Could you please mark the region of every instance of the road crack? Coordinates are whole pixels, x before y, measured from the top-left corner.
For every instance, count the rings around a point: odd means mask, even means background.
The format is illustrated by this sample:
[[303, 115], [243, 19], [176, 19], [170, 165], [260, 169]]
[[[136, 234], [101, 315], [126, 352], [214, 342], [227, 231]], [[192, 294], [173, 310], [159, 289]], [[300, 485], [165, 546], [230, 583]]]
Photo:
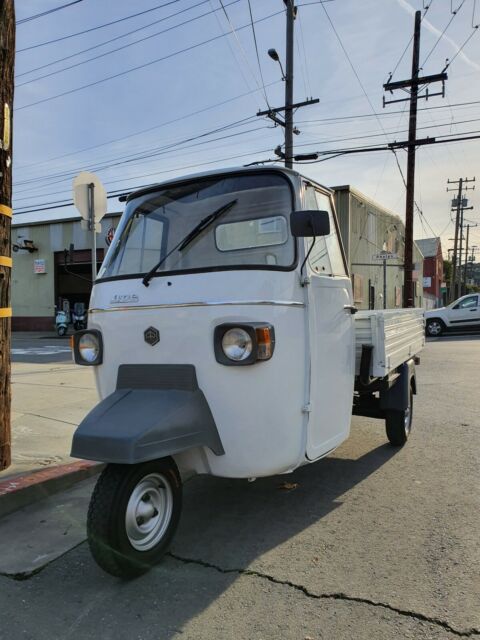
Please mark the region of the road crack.
[[303, 585], [287, 580], [278, 579], [271, 575], [260, 572], [252, 569], [230, 568], [223, 568], [212, 563], [197, 559], [183, 557], [171, 552], [166, 552], [168, 556], [184, 564], [193, 564], [215, 570], [220, 573], [227, 574], [233, 574], [256, 577], [273, 583], [278, 585], [287, 586], [300, 592], [308, 598], [319, 600], [339, 600], [358, 603], [391, 611], [398, 615], [429, 623], [440, 627], [459, 637], [469, 637], [480, 636], [480, 629], [475, 628], [465, 629], [457, 629], [451, 625], [446, 621], [418, 612], [400, 608], [390, 604], [363, 597], [349, 595], [343, 592], [337, 592], [315, 593], [311, 591]]

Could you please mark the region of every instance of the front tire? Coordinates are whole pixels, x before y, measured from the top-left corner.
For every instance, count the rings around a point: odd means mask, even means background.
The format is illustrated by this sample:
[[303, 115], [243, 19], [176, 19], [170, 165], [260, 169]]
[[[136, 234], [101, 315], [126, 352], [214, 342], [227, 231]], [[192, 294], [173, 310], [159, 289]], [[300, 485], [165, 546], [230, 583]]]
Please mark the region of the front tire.
[[413, 391], [410, 387], [409, 396], [409, 403], [407, 408], [403, 411], [391, 410], [387, 412], [385, 421], [387, 437], [391, 445], [399, 447], [404, 445], [407, 441], [411, 432], [413, 416]]
[[99, 566], [111, 575], [124, 578], [132, 578], [143, 574], [160, 561], [167, 550], [177, 527], [180, 517], [182, 501], [182, 486], [177, 466], [172, 458], [165, 458], [136, 465], [107, 465], [97, 481], [90, 503], [87, 519], [87, 538], [92, 555]]
[[427, 321], [426, 326], [426, 332], [428, 336], [433, 337], [437, 337], [441, 335], [444, 331], [444, 325], [442, 321], [438, 319], [432, 319]]
[[58, 327], [57, 332], [58, 336], [62, 337], [66, 334], [67, 330], [67, 328], [62, 326], [60, 327]]

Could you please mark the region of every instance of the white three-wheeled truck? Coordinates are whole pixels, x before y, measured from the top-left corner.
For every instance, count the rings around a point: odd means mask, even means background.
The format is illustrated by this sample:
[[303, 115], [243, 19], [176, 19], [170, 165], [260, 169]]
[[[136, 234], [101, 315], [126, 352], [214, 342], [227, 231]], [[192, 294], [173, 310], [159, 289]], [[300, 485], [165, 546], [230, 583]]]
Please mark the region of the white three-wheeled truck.
[[181, 478], [193, 473], [246, 479], [291, 472], [328, 454], [348, 438], [352, 413], [385, 419], [388, 440], [394, 445], [403, 446], [411, 430], [416, 356], [425, 342], [422, 310], [355, 311], [350, 280], [330, 191], [293, 171], [280, 168], [243, 168], [199, 175], [132, 192], [92, 292], [88, 328], [74, 335], [75, 362], [94, 367], [101, 402], [87, 415], [74, 434], [72, 456], [108, 463], [95, 486], [88, 514], [88, 539], [94, 558], [103, 569], [116, 576], [135, 576], [157, 563], [167, 549], [179, 521], [182, 495]]

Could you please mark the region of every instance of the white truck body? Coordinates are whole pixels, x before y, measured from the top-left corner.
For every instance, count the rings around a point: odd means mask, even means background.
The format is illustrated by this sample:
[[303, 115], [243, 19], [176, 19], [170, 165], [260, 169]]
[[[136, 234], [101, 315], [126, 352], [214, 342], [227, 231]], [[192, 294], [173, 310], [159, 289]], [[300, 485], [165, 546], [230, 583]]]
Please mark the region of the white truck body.
[[380, 378], [385, 377], [404, 362], [415, 356], [423, 349], [425, 342], [425, 336], [424, 313], [423, 309], [389, 309], [385, 310], [369, 310], [359, 311], [355, 316], [355, 327], [356, 375], [360, 374], [360, 364], [363, 345], [373, 345], [373, 350], [371, 359], [370, 376]]

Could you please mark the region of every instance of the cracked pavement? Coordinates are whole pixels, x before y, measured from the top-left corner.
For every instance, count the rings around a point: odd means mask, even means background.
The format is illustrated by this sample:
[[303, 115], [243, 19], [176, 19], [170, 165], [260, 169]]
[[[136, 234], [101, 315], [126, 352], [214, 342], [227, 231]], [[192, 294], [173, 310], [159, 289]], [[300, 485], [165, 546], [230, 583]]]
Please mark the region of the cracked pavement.
[[[478, 402], [479, 388], [480, 336], [442, 338], [428, 343], [418, 370], [419, 395], [416, 399], [413, 437], [400, 452], [386, 445], [382, 422], [354, 418], [351, 438], [327, 459], [300, 469], [290, 476], [260, 479], [254, 483], [204, 477], [186, 483], [182, 520], [170, 553], [164, 562], [147, 575], [131, 582], [121, 582], [101, 572], [92, 561], [85, 542], [56, 560], [34, 575], [19, 580], [0, 576], [0, 639], [25, 638], [40, 640], [55, 638], [178, 639], [334, 639], [384, 640], [389, 638], [442, 639], [480, 636], [479, 466], [480, 462]], [[299, 486], [288, 492], [280, 488], [285, 480]]]

